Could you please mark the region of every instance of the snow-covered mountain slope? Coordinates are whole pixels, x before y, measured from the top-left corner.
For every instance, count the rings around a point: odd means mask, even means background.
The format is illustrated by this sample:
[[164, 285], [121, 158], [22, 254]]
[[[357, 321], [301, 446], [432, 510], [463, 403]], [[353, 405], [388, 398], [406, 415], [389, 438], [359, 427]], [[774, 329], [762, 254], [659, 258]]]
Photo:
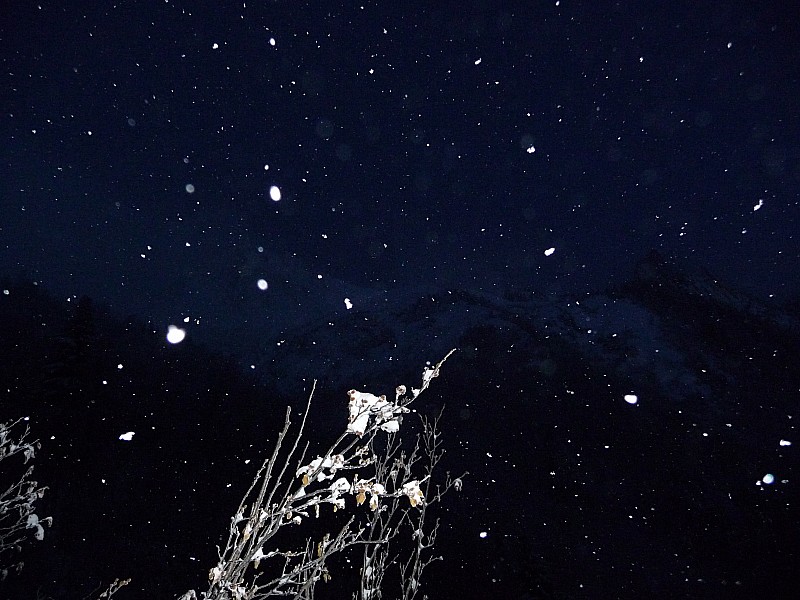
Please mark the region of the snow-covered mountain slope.
[[729, 290], [705, 274], [686, 274], [654, 253], [640, 264], [635, 278], [619, 292], [591, 295], [578, 299], [561, 296], [496, 296], [468, 290], [438, 290], [412, 300], [386, 298], [358, 304], [288, 332], [256, 363], [260, 374], [281, 384], [282, 389], [290, 391], [310, 379], [318, 379], [322, 385], [337, 389], [372, 383], [392, 384], [398, 373], [412, 373], [423, 360], [435, 362], [451, 348], [459, 348], [464, 356], [475, 352], [489, 337], [504, 336], [510, 352], [528, 351], [532, 365], [543, 372], [553, 367], [547, 357], [554, 346], [582, 355], [607, 372], [623, 379], [648, 381], [658, 391], [673, 398], [706, 397], [710, 390], [700, 375], [711, 357], [698, 361], [697, 352], [704, 352], [694, 327], [702, 321], [711, 324], [725, 313], [792, 336], [800, 330], [797, 318]]

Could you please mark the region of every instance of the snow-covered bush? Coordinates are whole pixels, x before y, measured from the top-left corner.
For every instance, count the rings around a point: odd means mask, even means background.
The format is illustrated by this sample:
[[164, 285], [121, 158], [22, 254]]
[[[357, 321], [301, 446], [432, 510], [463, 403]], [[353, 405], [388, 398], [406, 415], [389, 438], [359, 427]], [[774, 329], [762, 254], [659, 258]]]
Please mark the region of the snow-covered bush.
[[[412, 416], [409, 406], [430, 384], [451, 352], [436, 365], [423, 371], [422, 386], [408, 392], [405, 386], [397, 387], [394, 400], [355, 390], [349, 392], [349, 420], [339, 438], [322, 454], [310, 459], [304, 433], [314, 391], [310, 395], [297, 431], [291, 433], [291, 410], [287, 410], [285, 421], [270, 458], [265, 460], [231, 520], [227, 543], [219, 552], [219, 563], [209, 571], [209, 588], [198, 597], [208, 600], [249, 600], [277, 596], [308, 600], [314, 598], [316, 583], [332, 578], [330, 559], [341, 553], [361, 564], [359, 589], [352, 592], [355, 600], [375, 600], [382, 597], [383, 588], [393, 577], [396, 587], [387, 594], [406, 600], [416, 598], [424, 568], [439, 557], [432, 555], [439, 522], [429, 523], [428, 507], [438, 502], [450, 488], [460, 489], [462, 481], [447, 474], [438, 482], [436, 468], [443, 454], [437, 421], [419, 417], [420, 428], [414, 444], [403, 444], [403, 420]], [[313, 537], [327, 521], [334, 522], [329, 513], [343, 511], [350, 516], [326, 533]], [[279, 547], [276, 535], [285, 527], [295, 528], [291, 537], [299, 542], [290, 548]], [[199, 596], [190, 589], [180, 600], [193, 600]]]
[[[44, 526], [50, 526], [52, 521], [51, 517], [40, 519], [34, 511], [34, 502], [43, 496], [46, 488], [38, 486], [37, 482], [31, 479], [34, 465], [25, 466], [34, 458], [36, 450], [40, 448], [39, 441], [27, 441], [30, 431], [25, 418], [0, 424], [0, 580], [4, 579], [11, 571], [19, 571], [24, 563], [13, 556], [22, 550], [22, 544], [29, 536], [41, 541], [44, 537]], [[18, 476], [13, 475], [17, 467], [12, 459], [16, 455], [21, 455], [24, 472]]]

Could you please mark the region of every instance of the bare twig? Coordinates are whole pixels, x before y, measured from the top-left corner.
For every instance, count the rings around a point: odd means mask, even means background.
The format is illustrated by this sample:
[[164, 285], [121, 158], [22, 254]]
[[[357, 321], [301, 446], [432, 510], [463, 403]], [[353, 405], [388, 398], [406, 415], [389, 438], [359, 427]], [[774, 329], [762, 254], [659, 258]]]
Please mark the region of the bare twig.
[[[34, 502], [45, 494], [46, 487], [39, 487], [37, 482], [32, 479], [33, 465], [27, 467], [23, 474], [0, 493], [0, 570], [0, 580], [4, 579], [11, 572], [19, 572], [23, 566], [23, 561], [12, 561], [10, 565], [3, 564], [10, 559], [9, 555], [22, 551], [22, 544], [28, 537], [27, 530], [31, 531], [35, 539], [40, 540], [44, 539], [44, 527], [52, 525], [52, 517], [39, 518], [34, 511]], [[24, 465], [32, 460], [40, 446], [38, 440], [28, 441], [30, 430], [26, 422], [21, 432], [20, 424], [28, 419], [22, 418], [12, 422], [0, 423], [0, 473], [5, 476], [8, 472], [11, 457], [22, 454]]]
[[[398, 563], [404, 600], [413, 600], [424, 568], [439, 557], [431, 557], [438, 524], [425, 528], [428, 505], [438, 502], [454, 484], [448, 474], [442, 484], [433, 485], [435, 470], [442, 455], [437, 421], [422, 420], [422, 431], [409, 454], [402, 450], [401, 425], [415, 399], [428, 388], [452, 350], [438, 364], [423, 371], [421, 387], [408, 393], [405, 386], [397, 387], [395, 400], [354, 390], [349, 391], [349, 420], [346, 429], [324, 453], [307, 462], [308, 443], [304, 441], [305, 427], [316, 385], [312, 387], [298, 431], [292, 433], [291, 411], [287, 409], [285, 420], [270, 458], [263, 462], [231, 521], [225, 548], [219, 551], [219, 563], [209, 572], [210, 588], [200, 596], [206, 600], [250, 600], [279, 596], [302, 600], [313, 600], [316, 583], [331, 578], [328, 565], [331, 557], [357, 547], [363, 548], [360, 590], [356, 594], [363, 600], [377, 599], [389, 565]], [[284, 526], [301, 527], [307, 518], [317, 518], [330, 504], [333, 511], [345, 510], [347, 496], [355, 497], [354, 510], [363, 505], [368, 508], [366, 524], [359, 527], [355, 512], [334, 534], [328, 533], [316, 541], [304, 535], [305, 544], [291, 550], [272, 546], [274, 537]], [[399, 553], [391, 554], [391, 545], [402, 530], [408, 530], [414, 540], [410, 554], [401, 559]], [[425, 459], [424, 476], [415, 476], [417, 465]], [[195, 596], [192, 590], [180, 598], [190, 600]], [[351, 478], [341, 475], [352, 470]]]

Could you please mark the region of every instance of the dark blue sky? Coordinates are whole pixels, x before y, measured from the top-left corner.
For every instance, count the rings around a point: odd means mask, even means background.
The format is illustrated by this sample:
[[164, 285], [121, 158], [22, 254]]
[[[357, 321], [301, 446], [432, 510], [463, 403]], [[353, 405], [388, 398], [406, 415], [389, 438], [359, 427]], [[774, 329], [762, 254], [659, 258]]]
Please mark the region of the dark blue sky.
[[[179, 2], [127, 2], [110, 9], [91, 3], [14, 3], [3, 12], [0, 257], [2, 274], [24, 273], [60, 294], [85, 295], [160, 323], [189, 313], [223, 321], [236, 301], [254, 295], [284, 312], [301, 296], [307, 304], [331, 295], [340, 309], [339, 289], [412, 290], [429, 286], [576, 293], [624, 283], [636, 262], [653, 248], [714, 273], [730, 285], [764, 298], [786, 299], [797, 293], [800, 86], [796, 15], [757, 3], [496, 2], [324, 5], [279, 2], [204, 6]], [[282, 189], [279, 203], [268, 198], [272, 184]], [[271, 285], [264, 293], [255, 284], [261, 276]]]

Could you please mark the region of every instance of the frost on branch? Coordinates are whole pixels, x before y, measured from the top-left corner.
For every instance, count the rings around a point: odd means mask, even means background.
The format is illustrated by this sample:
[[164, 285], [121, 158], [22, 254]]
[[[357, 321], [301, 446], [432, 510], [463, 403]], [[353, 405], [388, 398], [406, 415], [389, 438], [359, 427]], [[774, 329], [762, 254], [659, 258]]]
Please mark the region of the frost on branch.
[[[436, 365], [423, 371], [421, 387], [407, 394], [405, 386], [398, 386], [392, 402], [384, 396], [353, 390], [348, 391], [348, 418], [343, 432], [327, 450], [312, 458], [308, 456], [309, 443], [305, 439], [305, 427], [316, 383], [312, 389], [297, 430], [291, 433], [291, 409], [287, 409], [285, 421], [270, 458], [265, 460], [231, 520], [226, 546], [219, 550], [219, 563], [209, 571], [209, 589], [199, 596], [206, 600], [248, 600], [276, 596], [312, 600], [317, 583], [340, 574], [329, 571], [330, 558], [343, 552], [362, 566], [353, 599], [372, 600], [379, 598], [385, 581], [394, 581], [391, 595], [407, 600], [415, 599], [424, 568], [438, 558], [431, 555], [439, 523], [430, 524], [427, 510], [458, 482], [447, 473], [437, 483], [436, 467], [443, 454], [437, 420], [415, 419], [419, 432], [410, 434], [416, 442], [408, 445], [409, 431], [402, 423], [412, 412], [409, 406], [429, 386], [452, 351]], [[297, 543], [288, 548], [279, 545], [275, 534], [289, 526]], [[196, 598], [191, 590], [181, 598]]]
[[[21, 424], [26, 418], [11, 422], [0, 423], [0, 580], [5, 579], [9, 572], [22, 570], [23, 562], [13, 560], [10, 556], [21, 551], [23, 541], [31, 535], [38, 541], [44, 538], [44, 527], [51, 525], [52, 517], [40, 518], [34, 511], [34, 502], [45, 494], [46, 487], [38, 487], [38, 483], [32, 479], [33, 465], [25, 467], [35, 456], [35, 451], [41, 447], [38, 441], [28, 441], [29, 427], [25, 423], [24, 430]], [[24, 472], [16, 478], [12, 473], [17, 466], [11, 458], [16, 455], [21, 455]]]
[[[385, 394], [379, 397], [369, 393], [360, 392], [356, 390], [348, 391], [349, 399], [349, 410], [350, 416], [347, 431], [362, 436], [371, 424], [376, 424], [381, 430], [392, 433], [399, 431], [402, 414], [410, 412], [408, 408], [387, 400]], [[404, 386], [399, 386], [398, 391], [398, 400], [400, 396], [400, 389], [405, 390]]]

